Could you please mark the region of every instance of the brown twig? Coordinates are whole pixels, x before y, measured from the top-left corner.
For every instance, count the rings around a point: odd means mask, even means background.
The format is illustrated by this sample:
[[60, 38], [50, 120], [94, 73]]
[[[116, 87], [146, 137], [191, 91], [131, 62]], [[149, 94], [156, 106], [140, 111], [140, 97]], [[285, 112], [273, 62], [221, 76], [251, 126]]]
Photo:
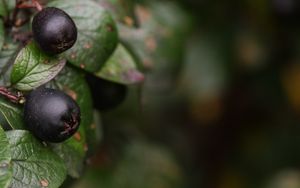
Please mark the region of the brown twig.
[[22, 94], [20, 93], [15, 94], [9, 91], [6, 87], [0, 86], [0, 95], [6, 98], [12, 102], [18, 104], [20, 104], [24, 102], [24, 98]]
[[17, 9], [31, 8], [35, 8], [39, 11], [41, 11], [43, 9], [42, 5], [37, 1], [39, 0], [31, 0], [32, 3], [30, 4], [22, 1], [20, 2], [16, 5]]
[[37, 1], [39, 0], [32, 0], [33, 3], [39, 12], [40, 11], [43, 9], [42, 5]]

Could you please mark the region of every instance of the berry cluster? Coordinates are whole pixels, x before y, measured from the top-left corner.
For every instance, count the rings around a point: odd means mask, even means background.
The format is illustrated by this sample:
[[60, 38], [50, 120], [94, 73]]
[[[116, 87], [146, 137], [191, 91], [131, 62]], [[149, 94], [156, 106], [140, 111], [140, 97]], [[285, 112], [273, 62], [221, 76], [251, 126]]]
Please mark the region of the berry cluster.
[[[39, 88], [32, 91], [26, 96], [26, 100], [24, 108], [24, 119], [30, 131], [37, 137], [42, 140], [50, 142], [61, 142], [69, 138], [78, 130], [80, 122], [80, 109], [74, 100], [63, 92], [58, 90], [45, 88]], [[75, 23], [69, 15], [59, 8], [49, 7], [41, 10], [34, 16], [32, 24], [32, 29], [34, 40], [43, 51], [50, 55], [57, 55], [67, 50], [73, 46], [77, 38], [77, 29]]]
[[[32, 91], [25, 96], [24, 115], [24, 120], [27, 127], [37, 138], [47, 142], [62, 142], [74, 135], [79, 127], [81, 118], [80, 109], [77, 103], [69, 96], [60, 90], [50, 89], [42, 86]], [[49, 55], [57, 55], [71, 48], [75, 43], [77, 39], [77, 28], [73, 20], [67, 13], [60, 9], [53, 7], [43, 8], [39, 6], [39, 11], [34, 17], [32, 23], [32, 32], [34, 40], [42, 51]], [[86, 79], [91, 89], [95, 108], [101, 111], [106, 111], [119, 105], [125, 99], [127, 92], [127, 87], [123, 85], [101, 79], [91, 75], [87, 75]], [[16, 103], [21, 103], [18, 97], [9, 92], [6, 88], [0, 89], [0, 94]]]

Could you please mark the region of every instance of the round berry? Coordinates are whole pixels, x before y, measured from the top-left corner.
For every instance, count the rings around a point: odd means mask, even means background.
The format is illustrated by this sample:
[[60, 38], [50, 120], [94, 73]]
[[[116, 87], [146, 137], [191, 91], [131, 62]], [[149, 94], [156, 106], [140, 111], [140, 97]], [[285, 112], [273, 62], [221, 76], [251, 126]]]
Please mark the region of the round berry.
[[44, 141], [51, 142], [61, 142], [69, 138], [78, 130], [80, 122], [80, 109], [76, 102], [72, 98], [61, 91], [53, 89], [45, 88], [39, 88], [32, 91], [26, 96], [26, 100], [24, 108], [24, 119], [26, 124], [28, 128], [35, 136]]
[[42, 50], [49, 54], [58, 54], [63, 52], [67, 50], [73, 46], [77, 39], [77, 29], [75, 24], [71, 17], [67, 13], [60, 9], [52, 7], [47, 7], [49, 8], [45, 8], [35, 15], [32, 22], [32, 30], [34, 39]]
[[126, 97], [127, 93], [127, 87], [124, 85], [105, 80], [92, 75], [87, 75], [86, 78], [91, 90], [92, 90], [92, 95], [94, 103], [94, 107], [99, 110], [102, 111], [108, 110], [116, 107], [122, 103]]

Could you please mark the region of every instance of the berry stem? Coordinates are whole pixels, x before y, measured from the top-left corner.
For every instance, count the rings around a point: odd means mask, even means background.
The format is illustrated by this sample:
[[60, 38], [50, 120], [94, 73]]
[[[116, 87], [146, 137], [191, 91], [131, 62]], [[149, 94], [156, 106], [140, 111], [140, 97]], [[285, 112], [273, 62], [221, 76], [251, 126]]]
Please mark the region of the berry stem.
[[43, 9], [42, 5], [37, 1], [39, 0], [32, 0], [33, 3], [38, 11], [41, 11]]
[[12, 102], [18, 104], [23, 102], [20, 101], [23, 101], [23, 97], [20, 93], [16, 94], [15, 94], [11, 92], [6, 88], [2, 86], [0, 86], [0, 95], [4, 96], [6, 98]]
[[43, 9], [42, 5], [37, 1], [39, 0], [31, 0], [32, 3], [31, 4], [25, 3], [21, 1], [22, 2], [18, 3], [16, 7], [19, 9], [30, 8], [35, 8], [39, 11], [41, 11]]

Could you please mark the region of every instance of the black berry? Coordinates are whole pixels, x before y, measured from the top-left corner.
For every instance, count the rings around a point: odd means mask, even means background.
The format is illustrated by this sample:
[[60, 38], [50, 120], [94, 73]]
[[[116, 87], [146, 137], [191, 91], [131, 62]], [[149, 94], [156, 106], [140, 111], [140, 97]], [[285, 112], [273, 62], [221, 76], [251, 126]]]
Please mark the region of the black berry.
[[35, 15], [33, 19], [32, 26], [33, 37], [42, 50], [49, 54], [58, 54], [63, 52], [67, 50], [73, 46], [77, 39], [77, 29], [75, 24], [71, 17], [67, 13], [60, 9], [52, 7], [47, 7], [49, 8], [45, 8]]
[[78, 130], [80, 122], [80, 109], [75, 101], [71, 97], [67, 95], [63, 92], [58, 90], [46, 88], [39, 88], [32, 91], [26, 96], [26, 100], [24, 108], [24, 119], [29, 129], [35, 136], [44, 141], [53, 142], [62, 142], [70, 137]]
[[116, 107], [122, 103], [126, 97], [127, 93], [127, 86], [102, 79], [101, 79], [92, 75], [87, 75], [86, 79], [92, 91], [92, 95], [94, 103], [94, 107], [99, 110], [102, 111], [108, 110]]

